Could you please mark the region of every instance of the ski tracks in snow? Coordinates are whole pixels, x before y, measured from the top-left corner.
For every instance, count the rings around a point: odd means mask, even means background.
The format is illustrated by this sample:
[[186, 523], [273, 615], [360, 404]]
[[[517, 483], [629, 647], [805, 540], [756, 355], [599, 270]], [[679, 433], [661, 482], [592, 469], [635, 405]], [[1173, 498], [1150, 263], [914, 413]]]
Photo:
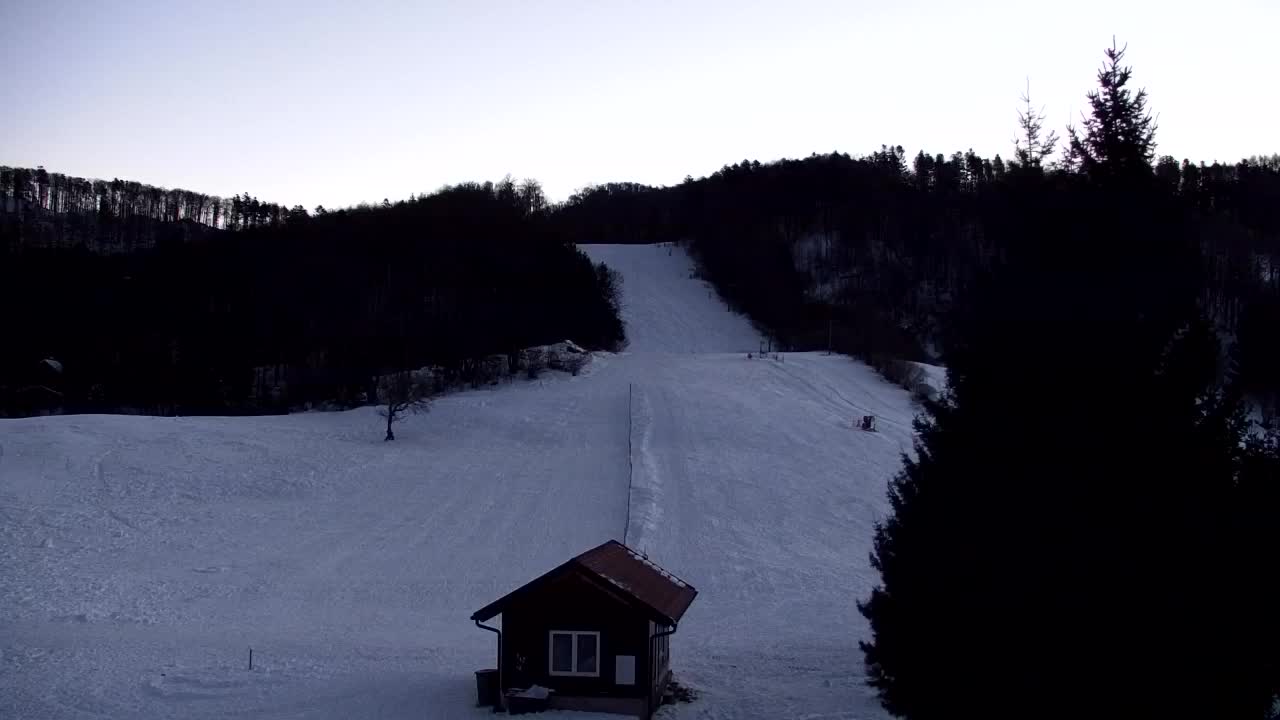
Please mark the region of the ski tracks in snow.
[[644, 385], [630, 384], [629, 388], [630, 408], [629, 430], [630, 434], [629, 450], [631, 454], [629, 465], [631, 471], [627, 521], [623, 543], [643, 554], [648, 554], [652, 536], [657, 532], [662, 516], [662, 479], [652, 447], [654, 418], [651, 401]]

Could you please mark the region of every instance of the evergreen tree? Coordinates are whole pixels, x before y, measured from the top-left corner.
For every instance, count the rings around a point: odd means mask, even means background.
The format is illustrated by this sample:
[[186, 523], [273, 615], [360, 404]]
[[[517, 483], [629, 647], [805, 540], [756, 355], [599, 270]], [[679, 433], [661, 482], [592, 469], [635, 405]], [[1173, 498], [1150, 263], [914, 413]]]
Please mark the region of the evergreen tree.
[[[1274, 619], [1276, 542], [1261, 532], [1261, 517], [1275, 517], [1275, 454], [1244, 441], [1246, 426], [1233, 382], [1220, 382], [1218, 336], [1200, 308], [1199, 248], [1188, 216], [1167, 192], [1133, 175], [1134, 163], [1149, 157], [1154, 135], [1107, 129], [1149, 127], [1142, 101], [1096, 102], [1089, 142], [1077, 141], [1090, 174], [1110, 182], [1021, 183], [1010, 188], [1008, 222], [991, 229], [1006, 259], [954, 323], [958, 331], [947, 352], [951, 393], [919, 419], [916, 451], [890, 486], [891, 515], [877, 528], [872, 563], [882, 582], [859, 607], [871, 624], [872, 640], [863, 644], [869, 678], [889, 712], [909, 718], [1265, 717], [1277, 686]], [[1114, 98], [1129, 75], [1101, 74], [1099, 99]], [[1107, 55], [1117, 69], [1120, 52]]]
[[913, 173], [917, 189], [921, 191], [926, 191], [931, 187], [934, 167], [934, 163], [933, 158], [928, 155], [922, 150], [918, 152], [913, 162]]
[[1058, 141], [1057, 133], [1051, 130], [1045, 135], [1044, 128], [1045, 116], [1043, 110], [1037, 111], [1032, 107], [1028, 79], [1027, 90], [1020, 97], [1026, 108], [1018, 112], [1021, 130], [1021, 137], [1015, 139], [1015, 159], [1023, 168], [1036, 169], [1041, 168], [1043, 161], [1053, 153]]
[[1156, 178], [1169, 190], [1176, 192], [1178, 189], [1181, 173], [1177, 161], [1171, 156], [1166, 155], [1161, 157], [1157, 163], [1155, 171]]
[[1147, 94], [1144, 88], [1132, 93], [1127, 87], [1132, 75], [1132, 68], [1121, 65], [1126, 48], [1116, 49], [1114, 45], [1105, 51], [1106, 60], [1097, 75], [1099, 89], [1089, 92], [1090, 115], [1083, 118], [1083, 136], [1078, 135], [1074, 127], [1068, 127], [1069, 154], [1079, 162], [1080, 170], [1092, 177], [1127, 178], [1135, 174], [1150, 174], [1155, 151], [1156, 121], [1146, 109]]
[[1184, 159], [1181, 168], [1181, 179], [1180, 190], [1185, 194], [1193, 196], [1199, 193], [1200, 185], [1200, 167], [1192, 163], [1188, 160]]

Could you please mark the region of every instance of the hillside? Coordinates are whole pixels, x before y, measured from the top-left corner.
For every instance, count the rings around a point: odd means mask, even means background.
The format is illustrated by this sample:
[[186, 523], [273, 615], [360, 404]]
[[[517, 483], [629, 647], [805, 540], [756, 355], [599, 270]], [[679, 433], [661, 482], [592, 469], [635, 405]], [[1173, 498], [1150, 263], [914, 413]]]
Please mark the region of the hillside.
[[[130, 214], [128, 222], [205, 228], [208, 242], [118, 242], [109, 229], [122, 227], [111, 210], [96, 226], [80, 213], [41, 210], [0, 220], [0, 303], [26, 310], [11, 315], [0, 360], [0, 417], [77, 413], [143, 413], [157, 415], [256, 415], [323, 406], [352, 408], [373, 396], [372, 378], [407, 367], [438, 366], [444, 383], [472, 382], [483, 358], [569, 337], [588, 349], [613, 350], [624, 340], [609, 280], [581, 252], [547, 233], [542, 213], [531, 208], [512, 183], [453, 185], [408, 201], [245, 223], [220, 231], [188, 219], [177, 222]], [[84, 220], [102, 243], [13, 244], [12, 219], [19, 228]], [[59, 362], [59, 373], [47, 373], [46, 358]], [[135, 194], [119, 199], [127, 209]]]
[[[688, 273], [690, 262], [679, 248], [586, 246], [586, 254], [619, 270], [630, 348], [619, 354], [600, 353], [577, 378], [559, 374], [446, 396], [383, 443], [374, 409], [252, 418], [75, 416], [0, 421], [0, 717], [361, 718], [475, 717], [473, 670], [493, 665], [493, 639], [466, 621], [471, 611], [599, 541], [624, 538], [700, 589], [673, 642], [673, 668], [702, 695], [696, 703], [664, 710], [668, 718], [882, 717], [872, 692], [864, 686], [857, 642], [866, 628], [854, 605], [874, 580], [867, 558], [872, 525], [884, 510], [884, 485], [911, 439], [908, 395], [849, 358], [809, 353], [748, 361], [757, 333]], [[851, 430], [855, 416], [877, 414], [879, 433]], [[246, 670], [248, 647], [254, 648], [254, 670]]]

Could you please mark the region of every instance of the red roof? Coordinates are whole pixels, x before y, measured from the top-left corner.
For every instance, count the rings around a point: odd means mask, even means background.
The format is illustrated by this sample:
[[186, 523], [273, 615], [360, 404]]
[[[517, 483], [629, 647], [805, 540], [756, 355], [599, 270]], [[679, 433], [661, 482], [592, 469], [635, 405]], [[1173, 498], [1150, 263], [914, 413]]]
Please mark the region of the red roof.
[[474, 613], [471, 619], [484, 621], [500, 613], [509, 602], [545, 581], [569, 571], [578, 571], [624, 594], [656, 615], [658, 620], [672, 626], [681, 618], [698, 593], [694, 587], [666, 571], [639, 553], [614, 540], [610, 541], [589, 550]]

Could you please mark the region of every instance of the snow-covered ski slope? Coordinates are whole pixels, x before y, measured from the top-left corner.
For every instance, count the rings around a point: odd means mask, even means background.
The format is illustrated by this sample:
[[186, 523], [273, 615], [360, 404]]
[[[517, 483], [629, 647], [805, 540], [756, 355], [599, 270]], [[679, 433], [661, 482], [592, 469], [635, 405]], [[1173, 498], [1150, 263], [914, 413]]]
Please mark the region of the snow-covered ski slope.
[[669, 245], [588, 245], [580, 247], [596, 262], [603, 262], [620, 273], [623, 281], [621, 304], [627, 331], [629, 352], [665, 352], [688, 353], [757, 351], [760, 336], [742, 316], [731, 312], [707, 284], [692, 278], [694, 265], [681, 247]]
[[[663, 718], [883, 718], [864, 683], [857, 642], [867, 630], [854, 605], [875, 580], [867, 561], [873, 523], [884, 512], [884, 487], [910, 440], [911, 405], [906, 394], [849, 359], [807, 353], [747, 361], [758, 335], [688, 273], [689, 261], [679, 248], [590, 246], [584, 250], [621, 272], [630, 350], [597, 356], [580, 377], [558, 374], [440, 398], [430, 414], [412, 418], [385, 444], [373, 409], [260, 418], [163, 418], [84, 416], [0, 420], [0, 718], [477, 718], [472, 670], [493, 665], [494, 638], [466, 620], [472, 610], [605, 538], [625, 538], [700, 590], [672, 643], [676, 675], [701, 693], [698, 702], [663, 709]], [[855, 416], [877, 414], [879, 433], [852, 430]]]

